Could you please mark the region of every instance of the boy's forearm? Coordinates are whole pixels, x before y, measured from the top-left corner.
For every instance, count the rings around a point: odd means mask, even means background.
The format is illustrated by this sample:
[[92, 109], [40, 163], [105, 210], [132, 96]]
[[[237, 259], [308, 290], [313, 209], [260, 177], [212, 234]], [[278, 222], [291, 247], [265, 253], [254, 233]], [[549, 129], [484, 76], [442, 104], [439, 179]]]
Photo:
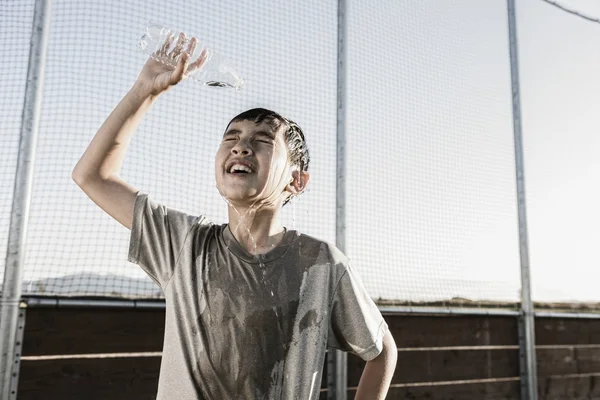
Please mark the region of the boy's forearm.
[[387, 349], [374, 359], [367, 362], [362, 374], [358, 387], [355, 400], [384, 400], [387, 394], [393, 375], [396, 366], [397, 356], [397, 348]]
[[125, 154], [133, 134], [145, 114], [157, 98], [150, 95], [148, 91], [139, 86], [134, 85], [108, 117], [98, 131], [75, 167], [72, 173], [73, 178], [84, 180], [88, 176], [92, 175], [106, 178], [120, 172]]

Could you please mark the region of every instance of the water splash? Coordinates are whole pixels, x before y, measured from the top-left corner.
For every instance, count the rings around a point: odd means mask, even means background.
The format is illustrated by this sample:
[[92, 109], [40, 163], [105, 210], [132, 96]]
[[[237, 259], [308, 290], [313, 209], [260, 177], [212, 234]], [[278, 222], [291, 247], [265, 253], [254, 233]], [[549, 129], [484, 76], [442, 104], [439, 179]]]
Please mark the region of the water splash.
[[[286, 185], [282, 186], [285, 178], [282, 176], [279, 181], [274, 187], [272, 192], [265, 198], [261, 199], [261, 196], [270, 181], [272, 172], [271, 168], [269, 168], [266, 184], [258, 195], [256, 200], [251, 204], [243, 215], [239, 212], [230, 199], [222, 193], [217, 184], [216, 186], [218, 191], [222, 198], [226, 201], [237, 214], [239, 218], [238, 224], [234, 229], [232, 233], [235, 236], [242, 223], [253, 244], [254, 248], [253, 255], [258, 259], [259, 267], [262, 272], [262, 283], [265, 284], [266, 267], [263, 261], [263, 254], [257, 254], [258, 245], [252, 234], [251, 229], [259, 209], [273, 202], [272, 196], [277, 193], [279, 188], [285, 188]], [[296, 228], [296, 208], [295, 201], [293, 201], [293, 209], [292, 224], [294, 231]], [[304, 184], [302, 178], [302, 171], [298, 171], [299, 186], [300, 192], [304, 189]], [[255, 211], [252, 223], [249, 228], [246, 218], [253, 211]], [[290, 201], [295, 200], [296, 195], [291, 193]], [[272, 291], [271, 292], [271, 297], [275, 297]], [[273, 158], [275, 152], [270, 154]], [[274, 248], [274, 243], [269, 247]]]
[[254, 254], [257, 250], [257, 244], [251, 232], [249, 227], [245, 223], [245, 218], [248, 213], [253, 209], [256, 202], [251, 205], [246, 211], [243, 216], [240, 213], [237, 209], [233, 204], [230, 199], [223, 195], [218, 189], [218, 185], [216, 185], [217, 189], [221, 196], [233, 209], [238, 215], [240, 218], [238, 224], [232, 233], [235, 236], [239, 227], [243, 224], [246, 230], [254, 245]]
[[[269, 204], [269, 199], [277, 192], [283, 181], [281, 178], [279, 182], [274, 188], [272, 192], [265, 198], [261, 202], [261, 197], [267, 185], [265, 185], [255, 201], [250, 206], [242, 216], [230, 199], [222, 193], [217, 184], [216, 186], [217, 190], [221, 196], [233, 209], [238, 215], [240, 217], [237, 225], [232, 233], [234, 237], [242, 223], [245, 229], [248, 233], [249, 236], [252, 241], [254, 248], [254, 255], [257, 256], [257, 243], [252, 234], [250, 229], [254, 222], [253, 218], [252, 225], [248, 226], [246, 222], [246, 216], [254, 210], [255, 211], [254, 218], [256, 217], [256, 212], [263, 206]], [[269, 169], [266, 182], [270, 182], [272, 170]], [[261, 268], [264, 268], [264, 264], [259, 256], [259, 264]], [[273, 244], [271, 247], [275, 247]]]

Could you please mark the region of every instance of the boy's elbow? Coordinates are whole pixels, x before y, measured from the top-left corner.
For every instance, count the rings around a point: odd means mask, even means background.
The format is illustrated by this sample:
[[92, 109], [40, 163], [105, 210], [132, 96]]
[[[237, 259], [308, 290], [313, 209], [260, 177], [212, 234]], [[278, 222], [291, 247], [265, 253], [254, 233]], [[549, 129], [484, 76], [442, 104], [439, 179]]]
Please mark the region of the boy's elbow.
[[81, 182], [85, 177], [85, 172], [82, 168], [78, 163], [73, 169], [71, 175], [72, 180], [76, 182], [77, 183]]
[[74, 169], [71, 174], [71, 179], [77, 183], [80, 179], [79, 174], [75, 172], [77, 171]]

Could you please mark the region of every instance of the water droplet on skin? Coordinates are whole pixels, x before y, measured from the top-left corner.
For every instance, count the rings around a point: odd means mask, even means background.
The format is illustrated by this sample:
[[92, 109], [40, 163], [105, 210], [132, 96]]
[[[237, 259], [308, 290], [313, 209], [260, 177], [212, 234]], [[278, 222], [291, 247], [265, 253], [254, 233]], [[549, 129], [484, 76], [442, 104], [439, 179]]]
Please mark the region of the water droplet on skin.
[[[228, 205], [236, 212], [239, 217], [238, 225], [235, 228], [232, 233], [234, 237], [241, 225], [245, 228], [254, 246], [254, 254], [258, 259], [260, 268], [262, 272], [262, 284], [265, 285], [266, 267], [262, 260], [264, 258], [262, 254], [257, 254], [257, 243], [252, 234], [246, 222], [246, 216], [253, 210], [259, 211], [257, 210], [265, 204], [255, 205], [259, 201], [258, 199], [248, 207], [248, 208], [242, 216], [229, 198], [221, 193], [217, 184], [216, 186], [218, 192]], [[295, 229], [295, 218], [296, 210], [294, 201], [293, 208], [293, 225]], [[272, 193], [265, 199], [269, 200], [274, 195], [277, 188], [274, 188]], [[266, 180], [270, 180], [271, 171], [270, 169]], [[277, 245], [271, 243], [270, 247], [273, 248]], [[271, 297], [275, 297], [273, 291], [271, 291]], [[296, 233], [299, 237], [299, 232]], [[278, 316], [276, 309], [275, 311]]]
[[255, 208], [255, 204], [256, 202], [251, 205], [242, 216], [237, 209], [232, 203], [230, 199], [223, 195], [221, 193], [218, 189], [218, 185], [215, 185], [218, 191], [221, 196], [232, 208], [238, 215], [240, 219], [237, 225], [232, 233], [235, 237], [235, 234], [241, 225], [244, 225], [244, 227], [247, 231], [254, 245], [254, 254], [257, 250], [257, 244], [250, 230], [245, 222], [246, 215]]

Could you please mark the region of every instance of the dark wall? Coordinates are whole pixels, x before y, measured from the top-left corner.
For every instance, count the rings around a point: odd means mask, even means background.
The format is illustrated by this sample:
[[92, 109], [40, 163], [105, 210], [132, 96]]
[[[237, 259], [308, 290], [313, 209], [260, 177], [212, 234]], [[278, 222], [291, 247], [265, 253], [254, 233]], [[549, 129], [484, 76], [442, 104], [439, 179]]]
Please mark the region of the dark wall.
[[[102, 354], [152, 352], [161, 352], [164, 329], [164, 310], [154, 309], [82, 308], [27, 308], [18, 393], [18, 400], [41, 399], [128, 399], [154, 399], [157, 389], [160, 355], [147, 356], [103, 357]], [[398, 363], [387, 399], [440, 399], [464, 400], [520, 399], [518, 329], [516, 317], [468, 316], [384, 315], [399, 348]], [[600, 320], [538, 318], [536, 324], [539, 400], [600, 399]], [[348, 355], [349, 400], [353, 398], [365, 363], [357, 357]], [[86, 358], [27, 359], [32, 356], [59, 355], [65, 356], [87, 354]], [[326, 398], [326, 364], [323, 373], [321, 398]]]

